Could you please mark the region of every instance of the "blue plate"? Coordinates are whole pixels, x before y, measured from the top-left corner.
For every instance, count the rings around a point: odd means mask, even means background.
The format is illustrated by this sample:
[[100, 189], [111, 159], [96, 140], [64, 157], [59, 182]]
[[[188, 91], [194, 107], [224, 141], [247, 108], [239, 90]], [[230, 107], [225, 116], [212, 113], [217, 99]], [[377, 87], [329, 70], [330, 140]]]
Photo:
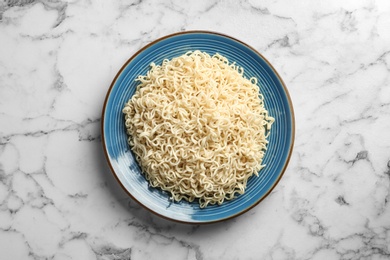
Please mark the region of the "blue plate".
[[[108, 91], [103, 108], [102, 121], [102, 134], [104, 150], [110, 167], [114, 175], [123, 188], [130, 196], [152, 212], [168, 219], [188, 223], [207, 223], [225, 220], [239, 215], [254, 207], [269, 194], [281, 178], [287, 166], [292, 151], [294, 139], [294, 117], [292, 104], [287, 90], [281, 78], [269, 62], [253, 48], [238, 40], [222, 34], [205, 31], [189, 31], [166, 36], [149, 44], [139, 51], [128, 60], [120, 70], [114, 79]], [[268, 147], [263, 162], [267, 166], [260, 171], [259, 177], [253, 176], [249, 179], [245, 193], [230, 201], [226, 201], [221, 205], [211, 205], [203, 209], [199, 208], [199, 204], [195, 202], [190, 203], [185, 201], [177, 202], [171, 202], [169, 193], [149, 186], [140, 169], [127, 143], [127, 138], [122, 111], [125, 104], [134, 93], [137, 85], [135, 78], [139, 75], [145, 75], [151, 62], [161, 64], [164, 59], [171, 59], [192, 50], [198, 50], [212, 54], [218, 53], [228, 58], [230, 62], [235, 62], [244, 69], [244, 75], [248, 78], [257, 77], [265, 102], [265, 106], [271, 116], [275, 118], [275, 122], [272, 127]]]

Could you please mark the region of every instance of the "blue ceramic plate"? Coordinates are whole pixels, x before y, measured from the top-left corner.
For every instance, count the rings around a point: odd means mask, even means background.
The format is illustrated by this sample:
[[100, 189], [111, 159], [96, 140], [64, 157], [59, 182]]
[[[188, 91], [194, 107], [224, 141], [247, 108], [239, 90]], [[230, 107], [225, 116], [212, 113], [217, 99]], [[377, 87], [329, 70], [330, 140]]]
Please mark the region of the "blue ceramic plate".
[[[108, 91], [103, 109], [102, 122], [102, 133], [104, 150], [109, 164], [114, 175], [125, 191], [134, 199], [151, 211], [165, 218], [186, 223], [207, 223], [220, 221], [237, 216], [251, 209], [266, 197], [276, 185], [282, 176], [287, 166], [292, 151], [294, 139], [294, 118], [292, 104], [287, 90], [281, 78], [268, 61], [253, 48], [238, 40], [222, 34], [204, 31], [191, 31], [170, 35], [159, 39], [146, 46], [129, 59], [120, 70], [114, 79]], [[164, 59], [171, 59], [192, 50], [199, 50], [213, 55], [217, 52], [243, 68], [245, 77], [257, 77], [261, 91], [265, 99], [265, 106], [271, 116], [276, 119], [271, 130], [268, 147], [263, 162], [267, 166], [260, 171], [259, 177], [254, 176], [249, 179], [245, 193], [230, 201], [226, 201], [221, 205], [208, 206], [204, 209], [200, 209], [198, 203], [194, 202], [190, 203], [185, 201], [177, 202], [171, 202], [169, 193], [156, 188], [150, 188], [142, 173], [127, 143], [127, 138], [122, 110], [125, 104], [134, 93], [137, 85], [135, 78], [139, 75], [145, 75], [151, 62], [161, 64]]]

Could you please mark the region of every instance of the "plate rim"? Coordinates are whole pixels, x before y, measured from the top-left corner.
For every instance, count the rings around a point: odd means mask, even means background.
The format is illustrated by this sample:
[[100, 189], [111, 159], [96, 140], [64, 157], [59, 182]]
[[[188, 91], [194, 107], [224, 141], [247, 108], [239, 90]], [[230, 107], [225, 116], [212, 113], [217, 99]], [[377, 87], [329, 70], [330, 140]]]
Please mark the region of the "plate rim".
[[[101, 138], [104, 154], [109, 167], [112, 174], [125, 192], [135, 201], [144, 208], [156, 215], [164, 219], [180, 223], [196, 225], [202, 224], [209, 224], [222, 222], [242, 215], [255, 207], [268, 196], [277, 185], [283, 176], [287, 168], [292, 155], [295, 139], [295, 115], [290, 94], [282, 78], [273, 66], [261, 53], [251, 46], [244, 42], [236, 38], [226, 34], [218, 32], [206, 30], [189, 30], [187, 31], [182, 31], [165, 35], [150, 42], [141, 48], [132, 55], [130, 57], [120, 68], [113, 79], [107, 91], [103, 104], [101, 120]], [[250, 206], [241, 211], [227, 217], [219, 219], [206, 221], [186, 221], [173, 218], [163, 215], [153, 210], [142, 203], [134, 196], [131, 194], [120, 180], [111, 163], [110, 157], [109, 157], [105, 141], [104, 126], [107, 103], [113, 88], [117, 80], [129, 63], [144, 51], [155, 44], [168, 38], [189, 34], [209, 34], [224, 37], [237, 42], [242, 45], [248, 48], [265, 61], [265, 62], [277, 77], [281, 84], [287, 100], [288, 106], [291, 112], [291, 133], [289, 151], [286, 159], [277, 179], [263, 196]]]

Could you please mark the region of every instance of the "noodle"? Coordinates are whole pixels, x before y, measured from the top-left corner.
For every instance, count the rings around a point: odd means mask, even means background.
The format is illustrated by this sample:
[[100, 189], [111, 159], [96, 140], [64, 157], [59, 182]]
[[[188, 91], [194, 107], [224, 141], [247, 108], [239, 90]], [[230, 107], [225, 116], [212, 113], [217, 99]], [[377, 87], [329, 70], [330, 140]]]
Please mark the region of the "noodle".
[[209, 204], [221, 204], [225, 200], [233, 199], [236, 193], [244, 194], [249, 176], [256, 175], [263, 168], [262, 161], [266, 148], [267, 140], [274, 118], [270, 117], [263, 104], [263, 97], [260, 93], [256, 78], [246, 79], [243, 75], [243, 69], [234, 64], [230, 64], [226, 58], [218, 54], [211, 56], [204, 52], [194, 51], [169, 60], [165, 59], [161, 65], [152, 64], [146, 76], [138, 76], [139, 84], [134, 95], [126, 104], [123, 110], [128, 137], [128, 142], [138, 161], [146, 178], [152, 186], [170, 192], [173, 200], [178, 201], [184, 199], [191, 202], [198, 199], [201, 209]]

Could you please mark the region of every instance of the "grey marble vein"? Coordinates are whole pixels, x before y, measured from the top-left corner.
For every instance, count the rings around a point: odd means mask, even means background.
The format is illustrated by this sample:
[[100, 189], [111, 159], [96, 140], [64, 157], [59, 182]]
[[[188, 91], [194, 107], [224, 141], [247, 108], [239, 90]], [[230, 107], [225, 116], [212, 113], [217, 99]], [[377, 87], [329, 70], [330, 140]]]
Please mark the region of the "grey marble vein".
[[[97, 259], [101, 260], [196, 259], [390, 259], [390, 61], [390, 5], [388, 1], [256, 1], [252, 0], [228, 1], [155, 1], [149, 0], [111, 1], [8, 0], [0, 2], [0, 259]], [[101, 113], [105, 95], [112, 80], [125, 61], [139, 49], [160, 36], [186, 30], [211, 30], [231, 35], [251, 45], [270, 61], [286, 83], [294, 105], [296, 121], [296, 140], [289, 166], [275, 191], [256, 207], [238, 218], [211, 225], [188, 225], [171, 222], [154, 215], [132, 200], [117, 183], [105, 161], [101, 141]]]

